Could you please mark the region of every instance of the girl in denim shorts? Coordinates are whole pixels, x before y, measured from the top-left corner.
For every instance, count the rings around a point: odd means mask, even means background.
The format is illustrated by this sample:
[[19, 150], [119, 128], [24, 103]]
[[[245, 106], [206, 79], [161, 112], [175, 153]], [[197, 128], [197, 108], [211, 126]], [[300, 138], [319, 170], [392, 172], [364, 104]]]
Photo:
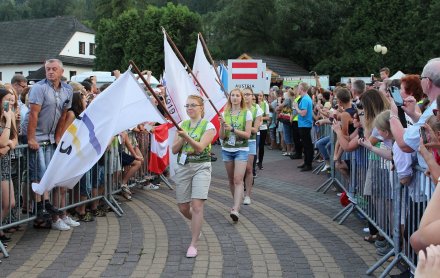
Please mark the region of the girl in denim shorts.
[[245, 106], [243, 92], [238, 88], [231, 90], [226, 107], [222, 115], [219, 119], [221, 124], [220, 133], [220, 138], [222, 142], [222, 154], [228, 176], [229, 185], [233, 198], [233, 205], [230, 211], [230, 216], [234, 222], [238, 222], [240, 207], [243, 199], [244, 189], [243, 179], [245, 174], [249, 150], [248, 140], [251, 135], [252, 119], [252, 114]]

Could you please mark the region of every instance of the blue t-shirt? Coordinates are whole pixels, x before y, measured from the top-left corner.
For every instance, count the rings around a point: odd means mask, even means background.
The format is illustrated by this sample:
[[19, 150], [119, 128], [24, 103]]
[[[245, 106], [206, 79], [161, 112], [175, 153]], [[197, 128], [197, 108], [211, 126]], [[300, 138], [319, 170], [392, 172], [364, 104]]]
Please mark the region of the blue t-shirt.
[[302, 115], [298, 114], [298, 127], [304, 127], [311, 128], [313, 125], [313, 109], [312, 100], [308, 94], [305, 94], [301, 99], [301, 100], [298, 106], [300, 110], [307, 110], [307, 112], [305, 116], [300, 116]]

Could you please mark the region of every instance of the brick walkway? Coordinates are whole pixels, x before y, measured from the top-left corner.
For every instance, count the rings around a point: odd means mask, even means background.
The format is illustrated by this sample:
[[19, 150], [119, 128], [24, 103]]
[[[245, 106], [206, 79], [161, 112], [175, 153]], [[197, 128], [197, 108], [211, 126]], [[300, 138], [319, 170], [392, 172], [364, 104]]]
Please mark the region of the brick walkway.
[[[9, 245], [10, 257], [2, 259], [0, 266], [0, 277], [215, 277], [364, 277], [366, 271], [378, 258], [372, 245], [362, 240], [363, 223], [352, 214], [342, 226], [330, 220], [341, 208], [336, 195], [331, 191], [325, 194], [315, 192], [316, 188], [326, 180], [325, 176], [299, 172], [296, 166], [303, 162], [281, 156], [279, 151], [267, 151], [263, 170], [258, 172], [251, 205], [242, 207], [239, 223], [233, 224], [227, 211], [232, 205], [232, 200], [225, 177], [226, 173], [221, 159], [213, 164], [213, 177], [208, 200], [205, 207], [205, 221], [199, 245], [199, 256], [195, 259], [187, 259], [184, 255], [191, 239], [189, 224], [178, 212], [174, 197], [174, 192], [163, 186], [157, 191], [136, 190], [132, 202], [121, 202], [125, 213], [121, 218], [111, 213], [107, 217], [97, 218], [95, 222], [84, 223], [68, 232], [36, 230], [29, 227], [12, 235], [13, 241]], [[379, 275], [383, 267], [373, 274]], [[219, 154], [219, 147], [214, 149]]]

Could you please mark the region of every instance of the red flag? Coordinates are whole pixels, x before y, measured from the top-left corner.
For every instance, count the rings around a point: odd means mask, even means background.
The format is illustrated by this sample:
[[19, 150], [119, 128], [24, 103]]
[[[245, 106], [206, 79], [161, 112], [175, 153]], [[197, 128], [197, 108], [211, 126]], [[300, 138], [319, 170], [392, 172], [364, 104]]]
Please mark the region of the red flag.
[[162, 174], [166, 168], [169, 164], [169, 150], [168, 133], [168, 129], [173, 125], [168, 123], [155, 127], [151, 142], [151, 149], [148, 170], [157, 174]]
[[258, 79], [258, 63], [256, 62], [248, 62], [244, 61], [236, 62], [232, 62], [232, 78], [233, 80], [242, 79]]
[[[220, 123], [219, 119], [217, 115], [216, 115], [211, 119], [211, 123], [215, 126], [216, 131], [216, 135], [214, 137], [212, 141], [212, 143], [216, 142], [219, 137], [220, 129]], [[219, 111], [220, 114], [224, 111], [225, 107], [224, 105]]]

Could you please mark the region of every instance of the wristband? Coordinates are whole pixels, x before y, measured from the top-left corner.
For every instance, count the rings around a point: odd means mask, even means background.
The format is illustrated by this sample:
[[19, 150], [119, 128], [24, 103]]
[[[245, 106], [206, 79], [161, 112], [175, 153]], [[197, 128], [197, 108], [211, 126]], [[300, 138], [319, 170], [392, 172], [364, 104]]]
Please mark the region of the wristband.
[[391, 114], [390, 116], [390, 120], [391, 118], [395, 118], [399, 120], [400, 121], [399, 117], [397, 115]]
[[10, 127], [5, 127], [7, 126], [3, 127], [6, 129], [10, 129]]

